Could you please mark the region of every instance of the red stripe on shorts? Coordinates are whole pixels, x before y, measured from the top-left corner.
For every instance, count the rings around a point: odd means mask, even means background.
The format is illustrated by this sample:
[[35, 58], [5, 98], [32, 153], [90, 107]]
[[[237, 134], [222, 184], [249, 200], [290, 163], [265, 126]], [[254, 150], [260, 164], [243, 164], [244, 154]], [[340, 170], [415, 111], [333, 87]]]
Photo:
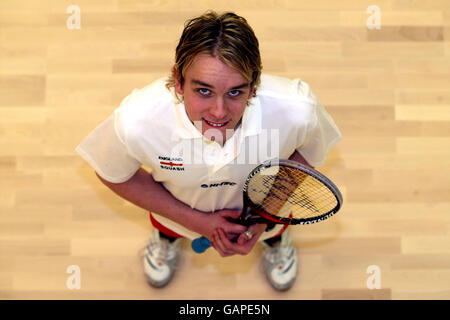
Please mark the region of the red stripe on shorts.
[[183, 238], [184, 237], [167, 228], [161, 224], [153, 217], [151, 212], [149, 212], [150, 220], [153, 226], [154, 227], [164, 234], [171, 237], [179, 238]]

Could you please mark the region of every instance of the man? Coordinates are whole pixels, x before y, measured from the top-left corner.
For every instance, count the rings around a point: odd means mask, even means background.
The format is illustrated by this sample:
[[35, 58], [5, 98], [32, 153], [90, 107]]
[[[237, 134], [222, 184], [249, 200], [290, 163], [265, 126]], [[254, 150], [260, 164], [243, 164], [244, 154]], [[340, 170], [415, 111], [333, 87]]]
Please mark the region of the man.
[[[101, 181], [120, 196], [149, 211], [155, 231], [146, 249], [144, 266], [148, 282], [156, 287], [165, 286], [172, 278], [179, 253], [178, 247], [182, 238], [194, 239], [202, 235], [207, 237], [220, 255], [248, 254], [259, 239], [268, 247], [263, 258], [265, 272], [270, 283], [277, 290], [288, 290], [295, 281], [297, 270], [297, 253], [287, 233], [279, 226], [271, 228], [264, 224], [253, 225], [248, 228], [230, 221], [239, 217], [242, 206], [242, 186], [249, 172], [263, 161], [275, 157], [291, 159], [310, 166], [322, 166], [331, 147], [340, 140], [341, 136], [333, 121], [311, 92], [308, 85], [302, 81], [262, 75], [258, 40], [245, 19], [232, 13], [220, 14], [209, 12], [187, 22], [177, 47], [172, 75], [167, 79], [160, 79], [141, 89], [135, 90], [123, 100], [121, 106], [77, 147], [77, 152], [92, 165]], [[238, 234], [238, 241], [231, 241]]]

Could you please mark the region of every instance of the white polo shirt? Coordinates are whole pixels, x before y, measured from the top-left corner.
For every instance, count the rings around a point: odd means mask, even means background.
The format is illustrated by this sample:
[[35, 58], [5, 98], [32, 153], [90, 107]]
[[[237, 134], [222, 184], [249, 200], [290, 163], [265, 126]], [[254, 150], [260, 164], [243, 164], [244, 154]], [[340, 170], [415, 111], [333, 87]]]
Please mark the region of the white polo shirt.
[[[222, 209], [241, 209], [243, 204], [242, 189], [246, 178], [253, 168], [263, 161], [277, 157], [287, 159], [297, 150], [311, 165], [317, 167], [323, 164], [331, 147], [341, 139], [340, 131], [324, 108], [317, 100], [306, 83], [298, 79], [292, 80], [263, 74], [257, 95], [245, 109], [241, 123], [232, 134], [223, 147], [216, 142], [206, 139], [188, 118], [184, 105], [176, 101], [173, 92], [165, 87], [166, 78], [162, 78], [141, 89], [136, 89], [123, 100], [119, 108], [84, 139], [76, 150], [94, 169], [105, 180], [115, 183], [124, 182], [131, 178], [142, 165], [148, 168], [154, 179], [162, 184], [174, 197], [195, 209], [205, 212], [212, 212]], [[153, 217], [163, 225], [177, 233], [191, 239], [198, 238], [198, 234], [154, 212]], [[260, 240], [272, 237], [280, 231], [281, 225], [263, 234]]]

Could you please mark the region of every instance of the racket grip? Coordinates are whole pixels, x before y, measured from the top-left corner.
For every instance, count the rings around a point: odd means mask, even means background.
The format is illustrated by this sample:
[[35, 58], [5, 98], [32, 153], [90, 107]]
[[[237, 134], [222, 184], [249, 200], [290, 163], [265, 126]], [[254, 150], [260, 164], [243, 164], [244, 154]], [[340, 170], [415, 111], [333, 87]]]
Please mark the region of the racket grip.
[[194, 251], [199, 254], [205, 252], [211, 245], [210, 241], [205, 237], [203, 236], [198, 238], [197, 238], [192, 241], [191, 246]]

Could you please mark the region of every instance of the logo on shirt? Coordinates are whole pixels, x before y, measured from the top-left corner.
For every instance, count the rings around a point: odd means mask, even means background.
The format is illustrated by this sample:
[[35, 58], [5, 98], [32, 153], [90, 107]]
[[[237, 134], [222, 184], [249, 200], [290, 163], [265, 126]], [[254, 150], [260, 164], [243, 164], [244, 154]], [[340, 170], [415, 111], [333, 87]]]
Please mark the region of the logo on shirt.
[[214, 183], [207, 185], [209, 184], [202, 184], [201, 187], [203, 188], [207, 188], [223, 186], [233, 186], [237, 184], [234, 182], [222, 182], [220, 183]]
[[161, 169], [179, 171], [184, 171], [183, 163], [183, 159], [181, 158], [176, 158], [160, 156], [157, 158], [159, 159], [160, 167]]

